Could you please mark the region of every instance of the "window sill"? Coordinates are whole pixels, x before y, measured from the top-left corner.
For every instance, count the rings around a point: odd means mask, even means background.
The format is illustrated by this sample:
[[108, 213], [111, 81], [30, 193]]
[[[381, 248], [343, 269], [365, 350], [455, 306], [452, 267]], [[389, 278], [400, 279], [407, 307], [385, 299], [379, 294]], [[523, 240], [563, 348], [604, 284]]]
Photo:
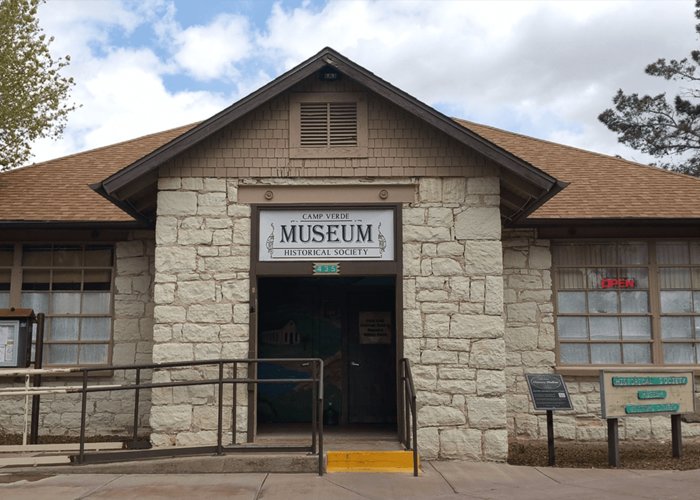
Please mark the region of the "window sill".
[[692, 371], [695, 376], [700, 376], [700, 365], [669, 365], [665, 366], [655, 365], [634, 365], [630, 366], [612, 365], [597, 365], [595, 366], [556, 366], [554, 370], [556, 373], [567, 376], [598, 377], [601, 371], [634, 372], [669, 372]]

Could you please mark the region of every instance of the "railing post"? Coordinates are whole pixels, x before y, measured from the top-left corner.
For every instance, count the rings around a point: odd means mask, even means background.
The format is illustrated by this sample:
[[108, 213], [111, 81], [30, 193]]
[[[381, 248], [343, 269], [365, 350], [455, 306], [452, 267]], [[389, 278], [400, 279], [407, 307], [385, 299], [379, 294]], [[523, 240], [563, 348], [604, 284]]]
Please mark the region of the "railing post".
[[138, 425], [139, 410], [140, 396], [140, 390], [138, 386], [140, 385], [140, 368], [136, 368], [135, 381], [136, 389], [135, 387], [134, 407], [133, 426], [132, 447], [136, 447], [137, 443]]
[[[313, 363], [318, 363], [319, 367], [318, 374], [318, 411], [322, 416], [323, 406], [324, 387], [323, 378], [324, 374], [323, 373], [324, 369], [322, 360], [318, 360]], [[318, 449], [319, 459], [318, 468], [319, 476], [323, 476], [323, 461], [324, 457], [323, 446], [323, 418], [317, 418], [319, 431], [318, 438]]]
[[218, 414], [217, 437], [217, 455], [222, 455], [223, 453], [222, 439], [223, 425], [223, 382], [224, 366], [222, 361], [219, 361], [219, 369], [218, 392]]
[[[238, 383], [233, 381], [232, 388], [233, 386], [232, 401], [232, 444], [236, 444], [237, 440], [236, 436], [237, 430], [237, 391]], [[237, 379], [237, 375], [238, 371], [237, 366], [238, 366], [237, 362], [233, 362], [233, 380]]]
[[79, 463], [84, 463], [85, 445], [86, 416], [87, 402], [87, 370], [83, 370], [82, 392], [81, 411], [80, 435], [79, 452]]

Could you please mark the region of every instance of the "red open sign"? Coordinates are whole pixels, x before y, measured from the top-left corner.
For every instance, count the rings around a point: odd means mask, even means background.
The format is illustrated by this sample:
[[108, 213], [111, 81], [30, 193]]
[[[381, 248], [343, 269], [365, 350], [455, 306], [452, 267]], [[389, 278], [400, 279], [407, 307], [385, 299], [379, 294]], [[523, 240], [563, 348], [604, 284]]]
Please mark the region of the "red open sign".
[[636, 284], [634, 279], [624, 278], [614, 279], [616, 278], [602, 278], [600, 285], [602, 289], [613, 288], [623, 289], [626, 288], [635, 288]]

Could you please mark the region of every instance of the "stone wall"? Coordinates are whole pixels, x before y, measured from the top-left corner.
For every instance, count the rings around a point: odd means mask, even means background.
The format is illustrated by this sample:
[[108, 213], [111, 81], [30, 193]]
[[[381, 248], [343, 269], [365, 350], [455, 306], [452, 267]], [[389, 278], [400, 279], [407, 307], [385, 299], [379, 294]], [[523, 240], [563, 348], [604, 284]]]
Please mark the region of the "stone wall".
[[[550, 241], [537, 238], [534, 230], [507, 230], [503, 236], [504, 296], [506, 318], [505, 337], [507, 356], [506, 376], [508, 433], [511, 439], [546, 439], [547, 434], [545, 413], [535, 411], [531, 404], [524, 373], [554, 372], [555, 363], [555, 336], [552, 288]], [[559, 439], [583, 441], [604, 441], [607, 437], [606, 422], [600, 418], [600, 389], [597, 375], [585, 377], [581, 376], [566, 376], [565, 380], [571, 395], [574, 411], [557, 412], [555, 420], [555, 436]], [[619, 434], [621, 439], [670, 441], [670, 417], [629, 417], [620, 420]], [[683, 435], [689, 438], [700, 437], [700, 423], [683, 423]]]
[[403, 209], [404, 293], [404, 355], [411, 360], [417, 393], [419, 450], [423, 458], [466, 459], [503, 461], [507, 455], [505, 357], [503, 313], [503, 293], [499, 184], [497, 176], [469, 178], [420, 178], [418, 201]]
[[[151, 363], [153, 303], [152, 294], [154, 263], [154, 236], [152, 231], [138, 231], [133, 233], [128, 241], [117, 242], [115, 246], [114, 307], [112, 364]], [[88, 397], [87, 435], [113, 435], [128, 436], [133, 432], [133, 391], [91, 393]], [[77, 436], [80, 428], [80, 396], [76, 394], [42, 395], [39, 428], [40, 435], [62, 435]], [[24, 427], [24, 398], [0, 397], [0, 432], [21, 433]], [[150, 391], [141, 391], [139, 410], [139, 434], [149, 434], [148, 419], [150, 411]], [[99, 376], [90, 380], [90, 385], [105, 384], [118, 384], [133, 380], [133, 373], [116, 370], [111, 376]], [[45, 378], [42, 385], [50, 386], [79, 385], [80, 380], [73, 377]], [[19, 386], [9, 380], [1, 380], [0, 387]], [[146, 372], [141, 380], [147, 381], [149, 376]]]
[[[186, 361], [225, 358], [247, 358], [249, 349], [250, 206], [237, 204], [237, 181], [224, 179], [164, 177], [159, 180], [158, 209], [156, 232], [154, 337], [153, 356], [154, 362]], [[152, 442], [159, 446], [216, 443], [217, 411], [214, 386], [157, 389], [153, 391], [153, 407], [151, 412]], [[188, 380], [216, 376], [218, 368], [208, 369], [160, 370], [152, 375], [155, 381]], [[245, 387], [240, 387], [238, 394], [237, 423], [237, 441], [245, 441], [247, 425], [247, 395]], [[230, 431], [232, 424], [231, 413], [232, 395], [230, 389], [225, 395], [224, 428]]]

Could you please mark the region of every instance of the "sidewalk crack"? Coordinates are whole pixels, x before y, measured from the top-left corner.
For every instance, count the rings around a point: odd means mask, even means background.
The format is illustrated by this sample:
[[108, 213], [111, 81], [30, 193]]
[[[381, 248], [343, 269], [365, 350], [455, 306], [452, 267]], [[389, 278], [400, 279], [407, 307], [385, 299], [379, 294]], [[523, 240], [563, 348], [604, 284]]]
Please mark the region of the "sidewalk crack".
[[124, 477], [124, 474], [120, 474], [103, 484], [97, 486], [83, 495], [75, 498], [77, 499], [75, 500], [81, 500], [87, 498], [95, 493], [101, 489], [107, 486], [118, 479]]
[[254, 500], [259, 500], [263, 488], [265, 483], [270, 475], [270, 473], [266, 473], [266, 474], [261, 483], [258, 489], [254, 498]]

